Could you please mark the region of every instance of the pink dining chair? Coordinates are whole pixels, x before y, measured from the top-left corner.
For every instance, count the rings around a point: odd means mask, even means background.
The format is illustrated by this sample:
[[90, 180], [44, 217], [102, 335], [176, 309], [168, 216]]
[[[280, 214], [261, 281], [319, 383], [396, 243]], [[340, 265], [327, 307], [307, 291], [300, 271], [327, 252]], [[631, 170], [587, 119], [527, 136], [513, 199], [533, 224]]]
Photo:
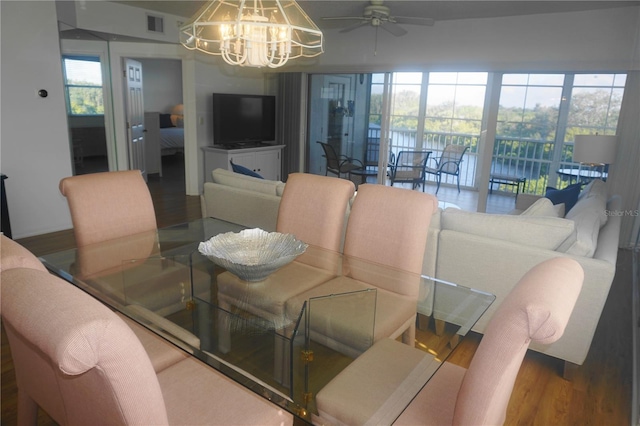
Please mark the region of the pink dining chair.
[[130, 170], [87, 174], [68, 177], [61, 180], [59, 186], [60, 191], [67, 199], [72, 220], [77, 247], [157, 229], [157, 224], [153, 202], [148, 187], [139, 170]]
[[422, 389], [420, 389], [437, 360], [427, 352], [391, 339], [382, 339], [340, 373], [317, 394], [316, 402], [320, 418], [332, 424], [354, 424], [435, 425], [496, 425], [504, 423], [508, 404], [520, 366], [531, 341], [548, 344], [555, 342], [562, 336], [582, 286], [584, 274], [579, 262], [568, 258], [555, 258], [541, 263], [530, 270], [502, 302], [492, 317], [468, 370], [445, 361]]
[[397, 425], [415, 425], [419, 424], [438, 425], [496, 425], [504, 423], [508, 405], [515, 382], [524, 357], [531, 341], [550, 345], [562, 336], [582, 287], [584, 273], [578, 261], [567, 258], [554, 258], [538, 264], [525, 275], [503, 301], [495, 312], [468, 369], [445, 362], [396, 422]]
[[116, 314], [81, 290], [53, 275], [34, 269], [16, 268], [2, 272], [2, 320], [6, 330], [14, 364], [18, 389], [18, 425], [36, 424], [38, 407], [47, 412], [59, 425], [121, 424], [134, 425], [201, 424], [292, 424], [292, 416], [281, 409], [192, 357], [188, 357], [157, 373], [136, 335]]
[[[292, 315], [300, 310], [303, 303], [317, 297], [333, 294], [342, 294], [372, 289], [376, 289], [374, 325], [372, 340], [366, 338], [359, 343], [350, 331], [341, 332], [334, 323], [323, 330], [315, 330], [313, 338], [350, 356], [357, 356], [377, 340], [388, 337], [395, 338], [402, 336], [403, 342], [412, 346], [415, 342], [415, 324], [420, 281], [428, 230], [433, 212], [437, 207], [437, 199], [432, 195], [406, 189], [373, 184], [359, 185], [347, 224], [344, 246], [343, 275], [326, 282], [287, 301], [286, 314]], [[362, 307], [340, 309], [344, 315], [360, 310]], [[346, 317], [337, 322], [351, 322]], [[339, 318], [338, 312], [333, 312], [332, 317]], [[316, 324], [327, 323], [321, 319]]]
[[344, 179], [301, 173], [293, 173], [288, 176], [279, 207], [276, 231], [293, 235], [298, 239], [310, 245], [309, 249], [293, 262], [278, 270], [258, 285], [247, 284], [229, 272], [225, 272], [217, 277], [218, 287], [218, 301], [223, 309], [228, 310], [233, 305], [271, 321], [277, 329], [290, 322], [285, 315], [285, 303], [289, 299], [336, 276], [338, 272], [338, 263], [350, 201], [356, 188], [352, 182]]
[[6, 270], [17, 268], [26, 268], [37, 269], [42, 271], [46, 271], [46, 268], [38, 258], [23, 246], [4, 235], [0, 235], [0, 272]]

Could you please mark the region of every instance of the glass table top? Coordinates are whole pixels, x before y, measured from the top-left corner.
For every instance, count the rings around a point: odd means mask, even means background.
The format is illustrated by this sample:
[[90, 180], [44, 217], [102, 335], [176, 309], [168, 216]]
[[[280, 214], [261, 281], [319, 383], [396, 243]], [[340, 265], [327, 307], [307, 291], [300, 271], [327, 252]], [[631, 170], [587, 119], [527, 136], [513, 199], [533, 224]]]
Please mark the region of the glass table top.
[[[411, 304], [417, 313], [416, 349], [432, 354], [434, 372], [495, 299], [492, 295], [425, 276], [419, 276], [313, 247], [295, 261], [260, 283], [241, 282], [200, 254], [197, 249], [199, 243], [223, 232], [238, 232], [246, 227], [224, 221], [208, 218], [76, 249], [67, 250], [40, 257], [47, 268], [116, 310], [123, 313], [219, 371], [310, 423], [316, 413], [314, 396], [356, 358], [374, 343], [377, 313], [384, 310], [377, 292], [390, 292], [383, 287], [398, 283], [415, 283]], [[314, 279], [322, 283], [301, 296], [290, 297], [278, 307], [269, 295], [285, 293], [296, 285]]]

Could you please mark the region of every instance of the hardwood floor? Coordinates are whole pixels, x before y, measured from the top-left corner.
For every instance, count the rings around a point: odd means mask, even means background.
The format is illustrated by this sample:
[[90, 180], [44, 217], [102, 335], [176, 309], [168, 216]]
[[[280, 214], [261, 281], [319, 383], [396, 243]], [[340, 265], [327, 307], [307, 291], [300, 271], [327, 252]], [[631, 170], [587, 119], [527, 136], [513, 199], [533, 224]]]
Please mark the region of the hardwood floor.
[[[506, 419], [506, 425], [604, 425], [608, 426], [629, 425], [631, 416], [632, 343], [631, 339], [632, 317], [631, 291], [632, 273], [631, 251], [620, 249], [616, 275], [588, 356], [584, 364], [578, 368], [575, 379], [569, 383], [561, 377], [563, 361], [531, 351], [527, 353], [514, 388]], [[181, 158], [165, 158], [164, 174], [162, 178], [155, 176], [150, 177], [149, 186], [154, 202], [159, 227], [182, 222], [200, 217], [200, 197], [184, 196], [184, 179], [180, 165]], [[17, 391], [10, 351], [3, 327], [1, 354], [1, 425], [11, 426], [17, 424], [16, 413]], [[24, 239], [17, 241], [39, 255], [74, 246], [73, 234], [71, 230]], [[459, 365], [468, 366], [481, 336], [472, 332], [455, 350], [448, 360]], [[441, 188], [438, 198], [464, 206], [473, 202], [473, 196]], [[504, 199], [488, 203], [496, 209], [506, 209], [513, 205], [513, 197], [501, 197]], [[38, 425], [49, 425], [56, 424], [41, 410]]]

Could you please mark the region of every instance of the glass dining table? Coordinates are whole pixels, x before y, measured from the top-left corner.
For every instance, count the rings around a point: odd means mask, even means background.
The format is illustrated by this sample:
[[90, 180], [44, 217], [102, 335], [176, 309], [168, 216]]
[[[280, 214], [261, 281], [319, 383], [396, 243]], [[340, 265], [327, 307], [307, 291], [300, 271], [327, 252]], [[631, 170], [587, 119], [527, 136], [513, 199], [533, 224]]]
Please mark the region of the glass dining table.
[[[211, 218], [207, 218], [83, 247], [49, 254], [40, 258], [48, 269], [117, 311], [129, 317], [183, 350], [307, 422], [313, 423], [317, 414], [315, 396], [320, 390], [374, 343], [377, 287], [369, 286], [360, 291], [316, 295], [288, 310], [286, 316], [279, 318], [257, 315], [251, 309], [219, 303], [218, 276], [229, 273], [199, 253], [198, 244], [222, 233], [241, 231], [247, 227]], [[414, 276], [418, 295], [415, 303], [418, 320], [415, 349], [429, 354], [433, 359], [429, 369], [435, 372], [495, 299], [493, 295], [425, 276]], [[309, 246], [303, 256], [319, 259], [314, 265], [326, 265], [332, 275], [347, 275], [356, 267], [391, 280], [408, 277], [405, 272]], [[350, 351], [343, 350], [344, 345], [328, 345], [326, 335], [353, 345]], [[264, 282], [246, 283], [246, 287], [268, 285]], [[277, 283], [268, 282], [277, 292]], [[326, 336], [322, 341], [315, 337], [320, 334]], [[403, 405], [408, 405], [412, 398], [408, 398]]]

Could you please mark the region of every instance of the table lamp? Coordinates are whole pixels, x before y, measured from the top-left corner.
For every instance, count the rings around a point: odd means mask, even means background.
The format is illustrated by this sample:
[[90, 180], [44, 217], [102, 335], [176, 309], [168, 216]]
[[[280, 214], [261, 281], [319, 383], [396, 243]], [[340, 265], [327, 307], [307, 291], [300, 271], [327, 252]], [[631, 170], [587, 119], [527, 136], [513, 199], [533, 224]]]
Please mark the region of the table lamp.
[[604, 167], [615, 162], [617, 143], [617, 137], [610, 135], [597, 135], [576, 135], [575, 138], [573, 160], [589, 167], [595, 171], [601, 169], [600, 177], [604, 176]]

